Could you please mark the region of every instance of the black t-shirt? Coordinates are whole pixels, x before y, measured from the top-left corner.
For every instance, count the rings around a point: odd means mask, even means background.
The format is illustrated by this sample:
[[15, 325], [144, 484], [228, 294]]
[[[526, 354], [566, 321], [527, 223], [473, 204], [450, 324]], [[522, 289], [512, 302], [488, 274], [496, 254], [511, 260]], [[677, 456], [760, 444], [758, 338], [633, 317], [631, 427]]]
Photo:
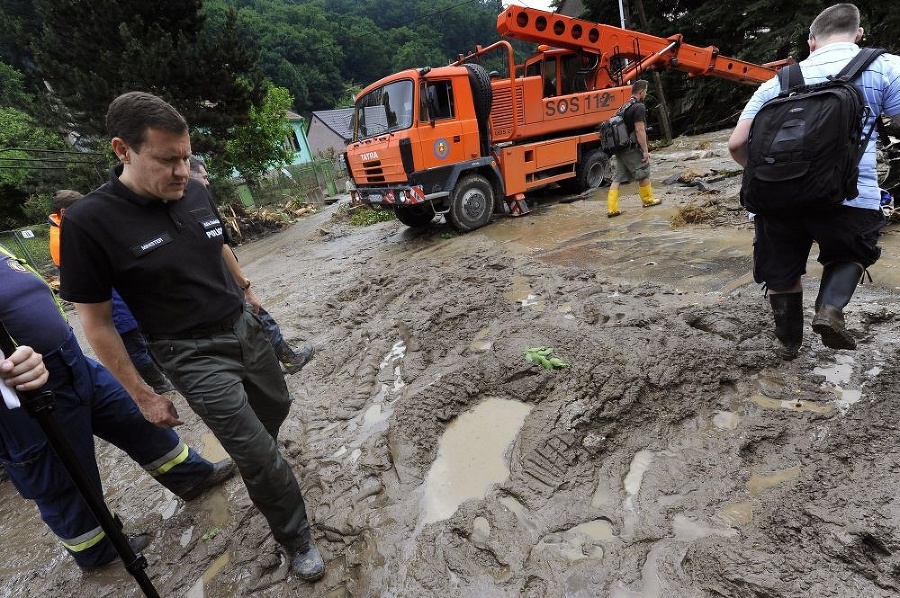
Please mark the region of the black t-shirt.
[[629, 133], [634, 133], [635, 129], [635, 122], [646, 122], [646, 107], [644, 103], [639, 101], [637, 101], [627, 109], [623, 115], [624, 120]]
[[78, 303], [98, 303], [110, 300], [114, 286], [130, 308], [146, 335], [177, 334], [219, 322], [238, 313], [243, 304], [243, 295], [225, 263], [222, 254], [224, 236], [221, 218], [205, 187], [196, 180], [190, 179], [182, 199], [167, 202], [137, 195], [118, 180], [123, 166], [117, 165], [111, 171], [109, 181], [80, 200], [67, 210], [61, 237], [61, 253], [67, 256], [61, 271], [60, 295], [66, 300]]

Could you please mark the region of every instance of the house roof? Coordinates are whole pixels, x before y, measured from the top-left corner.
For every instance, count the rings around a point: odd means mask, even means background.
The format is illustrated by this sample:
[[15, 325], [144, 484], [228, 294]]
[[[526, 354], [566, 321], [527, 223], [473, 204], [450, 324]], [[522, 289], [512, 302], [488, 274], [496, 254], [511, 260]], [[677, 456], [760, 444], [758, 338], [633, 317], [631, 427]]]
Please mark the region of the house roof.
[[349, 142], [352, 138], [352, 120], [354, 108], [342, 108], [344, 109], [324, 110], [316, 111], [312, 112], [312, 121], [318, 119], [328, 128], [345, 140]]

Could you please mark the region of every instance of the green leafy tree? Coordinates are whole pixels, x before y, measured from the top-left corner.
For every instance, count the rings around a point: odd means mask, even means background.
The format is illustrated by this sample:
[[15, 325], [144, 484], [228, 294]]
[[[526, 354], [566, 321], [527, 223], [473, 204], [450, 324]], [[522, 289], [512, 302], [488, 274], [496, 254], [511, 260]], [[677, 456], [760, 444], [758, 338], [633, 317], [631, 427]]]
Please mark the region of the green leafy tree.
[[433, 67], [446, 65], [450, 62], [451, 56], [444, 54], [435, 43], [438, 33], [429, 27], [421, 26], [414, 31], [407, 28], [399, 28], [394, 31], [393, 35], [397, 41], [395, 45], [396, 49], [392, 62], [392, 70], [396, 72], [405, 69], [429, 66]]
[[[386, 43], [384, 33], [374, 22], [367, 18], [354, 15], [347, 15], [342, 20], [342, 26], [335, 33], [336, 40], [344, 50], [340, 76], [347, 81], [360, 81], [365, 85], [391, 73], [392, 69], [393, 43]], [[360, 60], [359, 56], [365, 56], [366, 60]]]
[[66, 117], [83, 134], [100, 138], [104, 136], [105, 111], [110, 101], [124, 91], [141, 90], [156, 93], [176, 106], [198, 133], [195, 143], [199, 150], [213, 153], [220, 150], [232, 126], [246, 121], [250, 107], [262, 100], [262, 78], [255, 70], [256, 52], [237, 38], [236, 17], [227, 16], [213, 28], [205, 30], [202, 0], [161, 0], [154, 2], [139, 0], [35, 0], [34, 4], [43, 28], [34, 41], [33, 49], [41, 72], [66, 110]]
[[11, 107], [0, 107], [0, 230], [5, 230], [26, 224], [25, 203], [32, 195], [49, 192], [57, 180], [64, 179], [65, 165], [59, 165], [56, 178], [48, 176], [48, 165], [44, 162], [47, 150], [66, 150], [66, 144], [58, 134], [41, 126], [34, 118], [19, 109]]
[[271, 0], [250, 0], [229, 3], [221, 0], [209, 4], [219, 10], [228, 5], [237, 7], [239, 32], [243, 40], [260, 45], [259, 65], [265, 76], [277, 85], [287, 88], [294, 98], [294, 108], [301, 113], [307, 113], [315, 109], [334, 106], [343, 91], [344, 81], [340, 71], [344, 52], [332, 33], [338, 27], [317, 3], [298, 4]]
[[292, 128], [285, 115], [292, 105], [291, 94], [284, 88], [273, 86], [268, 88], [262, 106], [250, 108], [248, 123], [235, 127], [230, 136], [220, 160], [211, 164], [212, 172], [218, 176], [229, 176], [231, 169], [235, 170], [251, 184], [267, 171], [287, 164], [293, 156], [293, 151], [285, 142], [288, 136], [293, 134]]

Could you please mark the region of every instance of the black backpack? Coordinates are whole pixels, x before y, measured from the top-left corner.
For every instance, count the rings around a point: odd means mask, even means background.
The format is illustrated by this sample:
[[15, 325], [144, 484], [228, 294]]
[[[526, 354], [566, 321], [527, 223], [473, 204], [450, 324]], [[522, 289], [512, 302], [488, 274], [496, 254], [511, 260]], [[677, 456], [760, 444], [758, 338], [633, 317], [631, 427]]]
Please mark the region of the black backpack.
[[819, 84], [808, 85], [804, 83], [799, 63], [780, 69], [778, 75], [782, 92], [763, 105], [753, 120], [748, 141], [748, 156], [743, 175], [740, 201], [748, 211], [761, 214], [832, 207], [858, 195], [857, 184], [860, 162], [875, 125], [863, 136], [864, 121], [872, 113], [861, 91], [852, 83], [884, 49], [862, 48], [839, 74]]
[[637, 141], [634, 132], [629, 133], [624, 116], [626, 111], [637, 102], [633, 96], [629, 101], [624, 104], [617, 110], [615, 115], [609, 119], [601, 123], [598, 128], [600, 135], [600, 148], [609, 154], [612, 154], [632, 146]]

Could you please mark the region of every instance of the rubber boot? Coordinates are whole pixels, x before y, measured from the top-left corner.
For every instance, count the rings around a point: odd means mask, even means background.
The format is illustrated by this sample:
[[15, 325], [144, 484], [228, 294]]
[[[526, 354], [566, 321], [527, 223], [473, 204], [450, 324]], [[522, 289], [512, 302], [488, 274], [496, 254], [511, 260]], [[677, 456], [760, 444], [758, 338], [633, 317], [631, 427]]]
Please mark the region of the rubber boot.
[[618, 206], [619, 194], [620, 194], [619, 189], [609, 189], [607, 197], [608, 211], [607, 218], [612, 218], [620, 215], [621, 213]]
[[661, 200], [656, 198], [653, 195], [652, 186], [648, 181], [648, 184], [643, 186], [638, 187], [639, 194], [644, 208], [651, 207], [661, 204]]
[[816, 313], [812, 321], [812, 329], [821, 336], [823, 344], [827, 347], [835, 349], [856, 349], [856, 340], [845, 328], [843, 313], [843, 309], [849, 302], [865, 270], [863, 266], [854, 262], [833, 262], [824, 266], [823, 273], [818, 295], [815, 303]]
[[802, 291], [793, 293], [769, 294], [769, 300], [772, 307], [775, 325], [775, 335], [782, 345], [781, 356], [786, 362], [796, 358], [802, 343], [803, 331]]
[[162, 394], [176, 390], [172, 384], [155, 363], [151, 361], [146, 365], [137, 368], [138, 372], [144, 381], [158, 394]]
[[274, 347], [277, 356], [287, 374], [292, 374], [298, 372], [311, 360], [315, 353], [314, 347], [308, 343], [304, 344], [298, 351], [294, 351], [283, 339], [279, 344]]

